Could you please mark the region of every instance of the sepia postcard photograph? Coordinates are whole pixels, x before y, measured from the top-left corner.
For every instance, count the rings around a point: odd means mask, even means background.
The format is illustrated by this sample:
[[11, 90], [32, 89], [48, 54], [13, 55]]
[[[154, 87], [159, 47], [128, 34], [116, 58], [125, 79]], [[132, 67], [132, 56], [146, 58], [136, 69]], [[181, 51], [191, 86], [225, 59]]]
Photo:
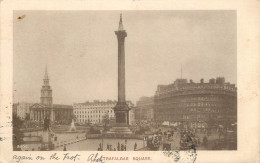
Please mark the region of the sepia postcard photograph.
[[[250, 73], [244, 74], [251, 69], [245, 65], [260, 66], [255, 53], [241, 54], [241, 38], [245, 38], [238, 32], [242, 30], [241, 21], [241, 12], [233, 8], [217, 9], [148, 9], [105, 9], [99, 10], [94, 7], [90, 9], [65, 10], [52, 8], [32, 10], [34, 8], [13, 9], [9, 14], [12, 37], [12, 42], [2, 41], [2, 47], [6, 46], [11, 49], [12, 56], [5, 62], [4, 52], [5, 48], [1, 51], [1, 63], [3, 63], [1, 73], [3, 101], [1, 105], [8, 104], [8, 111], [1, 111], [1, 116], [8, 119], [3, 129], [8, 128], [8, 136], [1, 137], [1, 141], [9, 140], [8, 147], [13, 153], [11, 162], [53, 162], [57, 161], [88, 162], [159, 162], [194, 162], [219, 156], [222, 152], [227, 157], [219, 158], [212, 162], [238, 162], [242, 160], [259, 161], [259, 141], [245, 137], [249, 134], [259, 137], [259, 124], [255, 123], [259, 108], [257, 96], [252, 96], [250, 90], [260, 82], [254, 82], [249, 87], [244, 85], [253, 80]], [[255, 151], [243, 159], [238, 156], [244, 149], [248, 140], [255, 145]], [[259, 75], [258, 70], [253, 78], [258, 79]], [[232, 161], [229, 154], [237, 155]], [[6, 79], [11, 79], [4, 88]], [[250, 56], [246, 63], [245, 55]], [[250, 102], [249, 97], [255, 100]], [[247, 38], [248, 45], [251, 40]], [[252, 118], [250, 123], [249, 113]], [[1, 130], [3, 135], [7, 134]], [[5, 27], [4, 22], [1, 27]]]
[[187, 149], [202, 150], [237, 150], [237, 96], [236, 63], [236, 11], [81, 11], [14, 11], [14, 42], [13, 46], [14, 54], [14, 66], [13, 141], [13, 149], [31, 151], [38, 150], [89, 151], [102, 151], [183, 150]]

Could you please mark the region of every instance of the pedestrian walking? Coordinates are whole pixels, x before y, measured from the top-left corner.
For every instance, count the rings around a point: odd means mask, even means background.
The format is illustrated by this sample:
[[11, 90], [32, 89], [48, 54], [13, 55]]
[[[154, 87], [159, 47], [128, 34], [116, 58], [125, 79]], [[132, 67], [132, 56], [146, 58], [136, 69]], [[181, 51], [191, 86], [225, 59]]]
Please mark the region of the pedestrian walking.
[[135, 152], [137, 148], [137, 143], [135, 141], [134, 150]]
[[199, 137], [198, 140], [198, 144], [200, 147], [201, 142]]
[[120, 151], [120, 143], [118, 142], [117, 150]]
[[204, 136], [203, 141], [204, 146], [207, 147], [208, 141], [207, 136]]
[[124, 146], [125, 145], [121, 144], [121, 151], [124, 151]]

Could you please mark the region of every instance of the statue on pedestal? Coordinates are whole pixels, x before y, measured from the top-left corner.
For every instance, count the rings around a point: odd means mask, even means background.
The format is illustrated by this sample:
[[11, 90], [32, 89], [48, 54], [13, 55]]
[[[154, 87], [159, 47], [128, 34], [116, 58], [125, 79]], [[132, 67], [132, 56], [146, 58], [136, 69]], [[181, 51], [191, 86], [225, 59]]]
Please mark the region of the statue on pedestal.
[[50, 121], [49, 117], [46, 116], [44, 120], [43, 132], [42, 137], [42, 150], [52, 150], [54, 148], [51, 138], [53, 133], [52, 132], [50, 126]]
[[44, 123], [44, 127], [43, 131], [50, 131], [50, 127], [49, 129], [50, 125], [50, 119], [46, 117], [45, 116]]

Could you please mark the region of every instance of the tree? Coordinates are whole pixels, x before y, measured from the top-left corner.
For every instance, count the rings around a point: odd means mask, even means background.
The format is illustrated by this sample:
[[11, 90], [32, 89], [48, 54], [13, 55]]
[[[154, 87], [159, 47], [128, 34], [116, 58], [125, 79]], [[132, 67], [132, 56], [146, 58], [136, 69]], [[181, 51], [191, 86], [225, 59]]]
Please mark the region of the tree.
[[105, 123], [105, 125], [109, 123], [109, 116], [107, 111], [103, 117], [103, 121], [102, 119], [103, 123], [104, 125]]
[[95, 129], [91, 126], [88, 132], [88, 134], [100, 134], [100, 131]]
[[77, 119], [76, 115], [74, 114], [73, 113], [72, 118], [75, 122]]
[[26, 121], [29, 121], [30, 119], [30, 114], [28, 113], [26, 113], [25, 118]]
[[227, 118], [223, 123], [223, 125], [225, 128], [226, 129], [230, 128], [231, 124], [232, 124], [229, 118]]
[[217, 123], [215, 119], [210, 119], [207, 123], [208, 128], [211, 129], [218, 127], [216, 125], [216, 123]]
[[107, 129], [107, 124], [109, 124], [109, 116], [107, 111], [103, 117], [103, 120], [102, 121], [104, 125], [104, 131], [107, 131], [108, 127]]
[[19, 147], [20, 144], [21, 146], [22, 141], [22, 137], [23, 135], [21, 131], [20, 130], [23, 124], [23, 122], [17, 115], [13, 113], [12, 123], [13, 125], [13, 149], [14, 151], [21, 150]]

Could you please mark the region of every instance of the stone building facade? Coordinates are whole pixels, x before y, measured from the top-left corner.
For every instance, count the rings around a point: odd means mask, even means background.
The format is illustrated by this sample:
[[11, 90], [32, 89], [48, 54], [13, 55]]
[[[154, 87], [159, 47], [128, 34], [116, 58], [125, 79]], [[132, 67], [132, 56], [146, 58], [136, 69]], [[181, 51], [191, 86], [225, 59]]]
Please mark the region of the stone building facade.
[[[73, 106], [73, 111], [76, 118], [76, 123], [82, 124], [89, 123], [96, 124], [100, 124], [104, 122], [104, 119], [108, 118], [111, 121], [113, 121], [115, 117], [114, 109], [112, 109], [116, 106], [117, 102], [118, 101], [114, 101], [110, 100], [104, 101], [95, 100], [92, 102], [88, 102], [88, 101], [84, 103], [75, 103]], [[134, 106], [132, 102], [130, 101], [128, 101], [126, 102], [129, 108], [131, 108]], [[130, 112], [130, 122], [131, 124], [133, 120], [133, 116], [131, 116], [131, 109]]]
[[73, 117], [73, 107], [70, 105], [53, 104], [51, 107], [39, 103], [35, 103], [30, 109], [31, 110], [30, 115], [32, 121], [38, 121], [43, 122], [46, 117], [51, 117], [52, 122], [54, 122], [57, 124], [70, 124]]
[[52, 90], [49, 83], [49, 79], [47, 70], [47, 66], [45, 72], [45, 73], [43, 81], [43, 85], [41, 91], [40, 103], [36, 103], [31, 106], [30, 109], [30, 119], [33, 121], [38, 121], [43, 122], [44, 119], [47, 118], [51, 120], [53, 122], [59, 124], [69, 124], [71, 121], [73, 117], [73, 107], [70, 105], [53, 104]]
[[154, 97], [142, 97], [137, 101], [135, 111], [135, 119], [139, 121], [143, 120], [147, 120], [150, 121], [154, 119]]
[[17, 115], [17, 116], [23, 120], [24, 120], [28, 117], [26, 116], [30, 117], [30, 108], [33, 104], [34, 103], [19, 102], [18, 103], [14, 103], [13, 106], [13, 113]]
[[177, 79], [173, 84], [165, 85], [158, 85], [156, 93], [154, 97], [154, 110], [155, 120], [159, 122], [167, 121], [181, 125], [186, 128], [205, 128], [209, 127], [213, 125], [218, 125], [228, 123], [237, 123], [237, 89], [235, 85], [225, 82], [225, 78], [219, 77], [215, 79], [210, 79], [208, 83], [204, 83], [204, 79], [201, 79], [200, 83], [194, 83], [191, 79], [189, 83], [186, 79]]

